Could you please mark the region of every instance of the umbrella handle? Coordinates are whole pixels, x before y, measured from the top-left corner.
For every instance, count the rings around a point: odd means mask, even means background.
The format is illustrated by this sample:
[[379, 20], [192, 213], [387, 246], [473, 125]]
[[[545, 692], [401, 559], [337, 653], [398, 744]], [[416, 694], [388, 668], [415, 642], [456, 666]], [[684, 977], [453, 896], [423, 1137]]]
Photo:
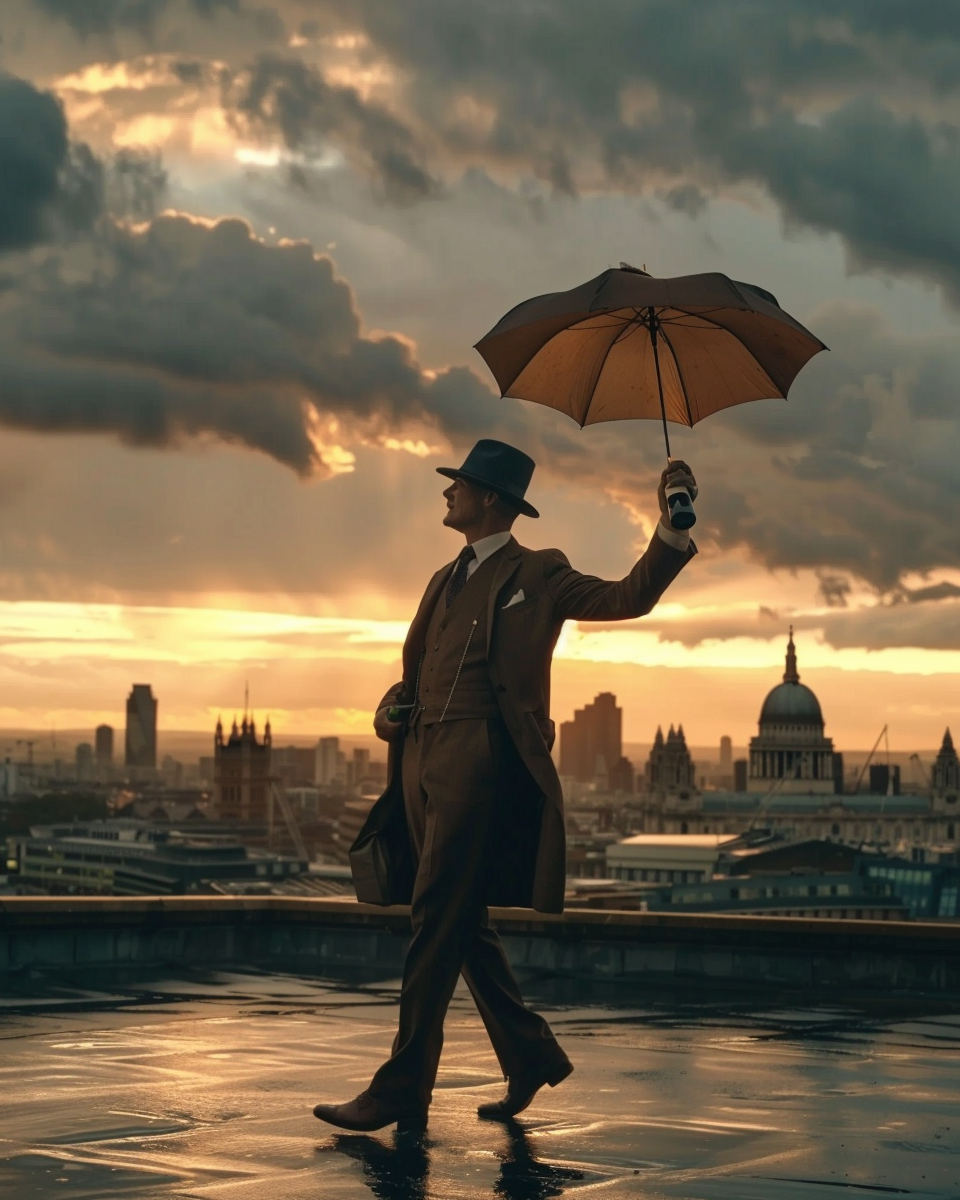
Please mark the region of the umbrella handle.
[[[682, 531], [687, 531], [695, 525], [697, 519], [692, 498], [689, 492], [685, 487], [676, 485], [668, 485], [665, 489], [665, 496], [669, 513], [671, 526], [675, 529]], [[668, 462], [673, 461], [668, 458]]]

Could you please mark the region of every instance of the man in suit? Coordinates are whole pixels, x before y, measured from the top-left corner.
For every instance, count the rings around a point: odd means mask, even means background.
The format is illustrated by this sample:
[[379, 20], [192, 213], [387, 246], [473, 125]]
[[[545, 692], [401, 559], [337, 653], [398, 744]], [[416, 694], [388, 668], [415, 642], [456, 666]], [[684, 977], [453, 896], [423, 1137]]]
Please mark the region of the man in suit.
[[660, 522], [645, 553], [622, 581], [607, 581], [575, 571], [560, 550], [531, 551], [520, 546], [510, 531], [518, 515], [539, 516], [525, 496], [534, 468], [533, 459], [505, 443], [483, 438], [460, 467], [437, 469], [453, 481], [443, 494], [448, 505], [443, 524], [463, 534], [467, 543], [456, 560], [433, 575], [403, 645], [403, 679], [386, 693], [376, 713], [374, 731], [391, 745], [392, 770], [401, 772], [403, 809], [416, 869], [411, 898], [412, 938], [405, 963], [398, 1029], [391, 1054], [363, 1093], [345, 1105], [318, 1104], [314, 1115], [341, 1128], [368, 1132], [395, 1123], [416, 1129], [425, 1125], [442, 1046], [443, 1018], [461, 973], [475, 1000], [508, 1084], [505, 1099], [479, 1107], [480, 1116], [507, 1119], [526, 1108], [543, 1085], [557, 1085], [574, 1069], [545, 1020], [525, 1006], [496, 933], [487, 925], [487, 904], [501, 904], [562, 912], [565, 877], [565, 841], [560, 783], [551, 755], [555, 727], [548, 714], [552, 654], [565, 619], [610, 621], [644, 616], [696, 551], [687, 533], [672, 528], [665, 489], [683, 485], [696, 497], [696, 483], [686, 463], [674, 462], [663, 473], [659, 488]]

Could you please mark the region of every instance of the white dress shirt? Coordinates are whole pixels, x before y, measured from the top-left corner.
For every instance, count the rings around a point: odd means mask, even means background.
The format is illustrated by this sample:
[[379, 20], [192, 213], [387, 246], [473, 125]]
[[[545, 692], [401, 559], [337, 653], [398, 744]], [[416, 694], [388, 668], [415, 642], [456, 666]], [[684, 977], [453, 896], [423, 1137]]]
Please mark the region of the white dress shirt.
[[476, 557], [469, 562], [467, 569], [467, 578], [471, 577], [481, 564], [485, 560], [508, 543], [512, 535], [510, 530], [492, 534], [473, 543], [472, 547]]
[[[483, 561], [507, 544], [512, 535], [510, 531], [502, 531], [478, 540], [471, 544], [476, 557], [469, 562], [467, 569], [467, 578], [471, 577]], [[684, 552], [689, 548], [690, 538], [688, 531], [679, 531], [666, 527], [661, 520], [657, 526], [657, 533], [661, 539], [674, 549]]]

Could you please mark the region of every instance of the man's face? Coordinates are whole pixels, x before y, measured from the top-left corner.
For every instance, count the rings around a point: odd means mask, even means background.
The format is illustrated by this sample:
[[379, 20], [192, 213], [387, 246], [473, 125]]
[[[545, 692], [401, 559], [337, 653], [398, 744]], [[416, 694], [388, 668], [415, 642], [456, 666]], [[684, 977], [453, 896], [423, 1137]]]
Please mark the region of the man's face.
[[480, 525], [483, 521], [486, 512], [485, 499], [489, 490], [456, 477], [444, 491], [443, 495], [447, 503], [447, 512], [443, 519], [443, 524], [460, 532], [465, 532]]

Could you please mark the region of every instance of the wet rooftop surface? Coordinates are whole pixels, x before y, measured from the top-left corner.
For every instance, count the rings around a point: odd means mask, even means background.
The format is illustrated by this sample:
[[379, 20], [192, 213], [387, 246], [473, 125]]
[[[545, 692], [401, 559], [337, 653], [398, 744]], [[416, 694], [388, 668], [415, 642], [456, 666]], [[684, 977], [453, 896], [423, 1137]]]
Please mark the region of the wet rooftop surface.
[[0, 1196], [5, 1200], [142, 1198], [216, 1200], [360, 1200], [458, 1200], [462, 1198], [631, 1197], [718, 1200], [825, 1200], [863, 1196], [960, 1197], [960, 1002], [950, 1008], [757, 1007], [750, 1004], [618, 993], [605, 1001], [526, 988], [550, 1018], [575, 1064], [575, 1074], [508, 1126], [477, 1120], [476, 1105], [503, 1093], [496, 1064], [466, 993], [456, 995], [427, 1137], [337, 1134], [310, 1115], [315, 1102], [348, 1099], [361, 1090], [390, 1044], [395, 1022], [396, 982], [362, 985], [276, 975], [228, 974], [105, 990], [30, 986], [20, 995], [0, 998]]

